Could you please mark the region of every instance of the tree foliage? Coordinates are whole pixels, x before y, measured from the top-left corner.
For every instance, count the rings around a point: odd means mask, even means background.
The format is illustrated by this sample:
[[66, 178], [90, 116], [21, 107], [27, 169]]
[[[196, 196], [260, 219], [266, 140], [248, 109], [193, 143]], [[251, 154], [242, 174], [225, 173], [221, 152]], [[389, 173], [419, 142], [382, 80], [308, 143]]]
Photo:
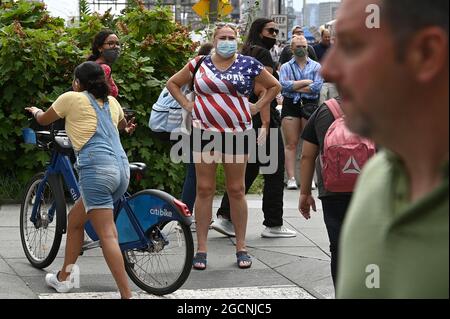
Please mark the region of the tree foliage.
[[43, 3], [22, 1], [3, 4], [0, 9], [0, 175], [12, 174], [22, 181], [26, 181], [30, 176], [42, 169], [48, 160], [48, 155], [22, 143], [21, 129], [29, 124], [23, 108], [33, 105], [47, 109], [55, 99], [70, 87], [72, 81], [74, 68], [89, 55], [92, 40], [96, 33], [104, 28], [114, 29], [123, 44], [120, 58], [113, 68], [113, 77], [119, 88], [119, 95], [118, 99], [122, 106], [136, 110], [137, 130], [132, 137], [122, 135], [122, 141], [131, 161], [145, 162], [149, 167], [147, 175], [136, 187], [143, 188], [160, 188], [175, 194], [179, 191], [184, 177], [182, 165], [172, 163], [169, 157], [168, 146], [151, 138], [147, 124], [151, 109], [167, 79], [184, 65], [192, 55], [195, 46], [189, 39], [187, 30], [174, 22], [171, 12], [167, 8], [160, 7], [150, 10], [138, 5], [126, 8], [121, 16], [112, 16], [109, 11], [102, 15], [97, 14], [85, 15], [77, 27], [65, 27], [63, 19], [50, 17]]
[[88, 0], [79, 0], [79, 15], [81, 20], [82, 18], [83, 20], [84, 16], [92, 14], [90, 9]]

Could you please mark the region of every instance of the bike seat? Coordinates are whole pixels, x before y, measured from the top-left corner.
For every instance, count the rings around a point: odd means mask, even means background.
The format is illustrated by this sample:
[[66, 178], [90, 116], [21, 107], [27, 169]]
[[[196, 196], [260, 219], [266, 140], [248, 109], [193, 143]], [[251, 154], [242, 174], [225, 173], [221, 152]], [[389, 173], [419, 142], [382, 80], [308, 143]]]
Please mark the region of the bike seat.
[[131, 162], [130, 164], [129, 162], [130, 172], [133, 173], [139, 173], [143, 174], [146, 170], [147, 167], [145, 163], [137, 162]]
[[67, 135], [58, 135], [54, 137], [56, 144], [62, 149], [72, 149], [72, 145], [70, 140]]
[[36, 138], [38, 145], [45, 145], [51, 142], [52, 141], [51, 134], [49, 131], [36, 131], [35, 130]]
[[69, 138], [65, 132], [66, 131], [58, 131], [54, 137], [54, 149], [58, 152], [62, 154], [69, 155], [69, 156], [73, 154], [72, 144]]

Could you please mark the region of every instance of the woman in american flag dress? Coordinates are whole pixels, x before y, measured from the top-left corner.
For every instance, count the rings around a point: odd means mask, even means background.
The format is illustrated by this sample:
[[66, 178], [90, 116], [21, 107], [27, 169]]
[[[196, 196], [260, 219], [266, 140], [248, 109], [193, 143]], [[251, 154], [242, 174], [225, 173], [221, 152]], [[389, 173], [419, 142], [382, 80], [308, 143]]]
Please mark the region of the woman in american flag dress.
[[[195, 203], [195, 214], [198, 246], [193, 265], [194, 269], [205, 270], [207, 263], [207, 236], [212, 214], [212, 205], [216, 187], [216, 172], [218, 161], [223, 163], [226, 180], [226, 188], [229, 196], [234, 227], [236, 235], [236, 250], [237, 264], [239, 268], [250, 268], [251, 259], [247, 252], [245, 240], [247, 221], [247, 205], [245, 197], [245, 170], [248, 154], [249, 143], [258, 143], [256, 138], [239, 139], [252, 129], [252, 109], [266, 108], [281, 90], [280, 84], [258, 61], [251, 57], [241, 55], [237, 53], [237, 32], [233, 25], [225, 24], [217, 27], [214, 33], [214, 50], [212, 56], [198, 57], [191, 61], [168, 81], [167, 88], [182, 107], [192, 113], [193, 125], [192, 140], [197, 180], [197, 195]], [[191, 102], [183, 94], [181, 88], [191, 82], [194, 76], [195, 99]], [[248, 97], [254, 88], [263, 92], [256, 106], [249, 103]], [[201, 63], [197, 69], [197, 63]], [[261, 141], [261, 136], [257, 139]]]

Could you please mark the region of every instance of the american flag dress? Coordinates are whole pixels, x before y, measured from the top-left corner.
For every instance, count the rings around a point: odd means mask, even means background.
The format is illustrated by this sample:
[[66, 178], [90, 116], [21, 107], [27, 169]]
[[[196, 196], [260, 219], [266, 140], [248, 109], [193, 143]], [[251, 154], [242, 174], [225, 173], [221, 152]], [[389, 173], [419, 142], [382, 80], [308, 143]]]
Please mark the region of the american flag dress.
[[[207, 56], [198, 70], [195, 76], [194, 83], [194, 88], [196, 95], [192, 114], [193, 120], [193, 127], [208, 131], [231, 133], [244, 132], [252, 128], [252, 118], [249, 106], [248, 97], [253, 90], [255, 77], [263, 71], [264, 67], [260, 62], [253, 58], [248, 56], [244, 56], [239, 54], [233, 64], [227, 70], [223, 71], [216, 68], [211, 59], [211, 56]], [[201, 57], [198, 57], [189, 62], [189, 68], [192, 75], [198, 62]]]

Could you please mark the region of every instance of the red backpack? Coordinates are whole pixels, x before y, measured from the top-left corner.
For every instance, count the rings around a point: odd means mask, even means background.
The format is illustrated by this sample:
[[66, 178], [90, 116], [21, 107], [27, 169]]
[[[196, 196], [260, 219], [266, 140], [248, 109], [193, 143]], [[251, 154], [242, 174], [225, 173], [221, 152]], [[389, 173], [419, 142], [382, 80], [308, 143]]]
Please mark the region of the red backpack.
[[346, 127], [342, 110], [339, 104], [334, 98], [325, 102], [335, 119], [333, 123], [329, 128], [325, 136], [323, 151], [321, 158], [322, 168], [322, 175], [325, 189], [331, 192], [342, 193], [353, 192], [356, 181], [360, 174], [362, 168], [371, 156], [375, 155], [376, 149], [375, 144], [369, 140], [353, 133]]

